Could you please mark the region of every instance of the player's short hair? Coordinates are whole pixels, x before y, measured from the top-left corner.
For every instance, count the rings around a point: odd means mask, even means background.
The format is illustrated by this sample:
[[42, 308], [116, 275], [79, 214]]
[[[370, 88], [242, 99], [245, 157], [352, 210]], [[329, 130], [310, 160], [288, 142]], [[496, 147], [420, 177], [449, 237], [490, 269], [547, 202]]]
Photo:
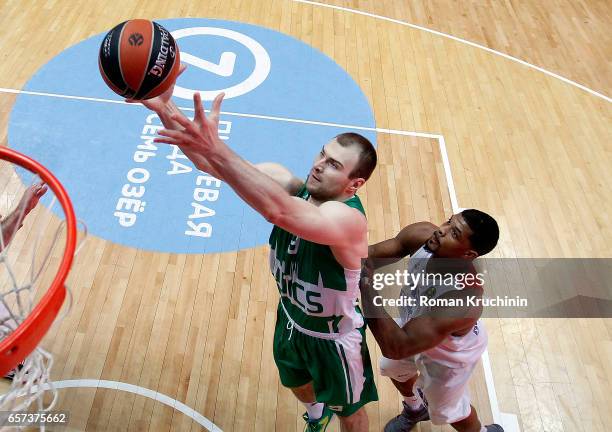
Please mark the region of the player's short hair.
[[499, 238], [499, 228], [495, 219], [491, 216], [479, 210], [473, 209], [466, 209], [461, 212], [461, 214], [473, 233], [470, 237], [469, 240], [473, 249], [481, 256], [486, 254], [493, 250], [497, 243]]
[[343, 133], [335, 137], [336, 141], [343, 147], [356, 146], [360, 149], [360, 153], [358, 163], [349, 175], [349, 178], [362, 178], [368, 180], [375, 168], [377, 163], [377, 156], [375, 148], [369, 140], [360, 134], [351, 132], [349, 133]]

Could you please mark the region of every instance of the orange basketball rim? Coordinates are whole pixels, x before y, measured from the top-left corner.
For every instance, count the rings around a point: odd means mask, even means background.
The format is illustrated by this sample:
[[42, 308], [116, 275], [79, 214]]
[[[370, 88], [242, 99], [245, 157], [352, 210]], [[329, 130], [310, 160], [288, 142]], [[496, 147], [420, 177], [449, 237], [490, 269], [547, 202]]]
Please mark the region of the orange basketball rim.
[[53, 192], [62, 207], [66, 222], [66, 242], [63, 256], [56, 275], [47, 291], [25, 319], [18, 326], [13, 332], [0, 342], [0, 376], [4, 375], [25, 359], [37, 346], [47, 332], [60, 311], [66, 295], [66, 290], [64, 283], [70, 270], [75, 252], [77, 235], [76, 226], [76, 219], [71, 201], [63, 186], [51, 172], [38, 162], [18, 152], [0, 145], [0, 159], [16, 164], [39, 176]]

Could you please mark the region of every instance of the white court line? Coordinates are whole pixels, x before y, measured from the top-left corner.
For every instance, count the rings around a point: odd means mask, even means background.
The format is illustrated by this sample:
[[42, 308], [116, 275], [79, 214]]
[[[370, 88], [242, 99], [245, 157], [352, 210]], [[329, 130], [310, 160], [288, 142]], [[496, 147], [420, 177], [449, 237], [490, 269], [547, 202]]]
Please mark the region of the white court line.
[[0, 87], [0, 93], [21, 94], [25, 94], [30, 95], [51, 97], [67, 99], [101, 102], [119, 104], [127, 104], [126, 102], [119, 100], [108, 99], [77, 96], [52, 93], [21, 90], [17, 89], [3, 88]]
[[[64, 380], [51, 383], [55, 389], [72, 388], [103, 388], [123, 391], [146, 397], [164, 404], [180, 412], [189, 417], [206, 429], [211, 432], [223, 432], [220, 428], [196, 411], [184, 404], [164, 394], [142, 387], [122, 382], [92, 379], [78, 379], [76, 380]], [[44, 390], [51, 390], [51, 384], [44, 384]]]
[[[520, 428], [517, 415], [509, 413], [503, 413], [500, 411], [489, 354], [487, 348], [482, 355], [482, 364], [487, 391], [489, 396], [490, 406], [494, 422], [504, 427], [505, 432], [520, 432]], [[464, 209], [459, 207], [448, 155], [445, 143], [443, 136], [440, 136], [439, 141], [440, 153], [441, 151], [447, 185], [450, 197], [453, 214], [458, 213]]]
[[587, 92], [593, 95], [603, 99], [608, 102], [612, 102], [612, 98], [591, 89], [583, 85], [540, 67], [532, 64], [520, 59], [479, 44], [454, 36], [424, 27], [388, 17], [349, 8], [321, 3], [308, 0], [293, 0], [291, 1], [348, 12], [398, 24], [423, 31], [440, 36], [484, 50], [488, 52], [505, 58], [541, 72], [545, 74], [553, 77]]
[[449, 194], [453, 213], [457, 213], [461, 211], [459, 207], [454, 184], [451, 171], [450, 163], [445, 143], [443, 136], [439, 136], [438, 140], [446, 179]]
[[[357, 130], [363, 130], [394, 135], [411, 136], [434, 139], [438, 140], [453, 213], [463, 210], [459, 207], [444, 137], [439, 134], [406, 131], [382, 128], [373, 128], [360, 126], [281, 117], [231, 112], [220, 112], [224, 115], [303, 124], [332, 127], [338, 127]], [[519, 432], [518, 423], [514, 414], [500, 413], [488, 352], [483, 353], [483, 369], [494, 421], [504, 426], [508, 432]], [[141, 106], [138, 104], [128, 104], [121, 100], [86, 97], [43, 92], [30, 91], [4, 88], [0, 88], [0, 93], [25, 94], [29, 95], [86, 101]], [[180, 110], [193, 111], [193, 108], [186, 108], [180, 107]]]
[[[417, 132], [380, 128], [375, 128], [349, 124], [334, 123], [311, 120], [283, 117], [225, 111], [221, 111], [220, 114], [231, 116], [293, 123], [342, 128], [398, 135], [437, 139], [441, 139], [441, 135], [421, 132]], [[53, 93], [4, 88], [0, 88], [0, 93], [21, 94], [36, 96], [40, 96], [64, 99], [76, 100], [128, 105], [139, 107], [142, 105], [135, 103], [127, 103], [121, 100], [68, 95]], [[184, 111], [195, 111], [190, 107], [178, 107]], [[209, 112], [209, 110], [204, 111]]]

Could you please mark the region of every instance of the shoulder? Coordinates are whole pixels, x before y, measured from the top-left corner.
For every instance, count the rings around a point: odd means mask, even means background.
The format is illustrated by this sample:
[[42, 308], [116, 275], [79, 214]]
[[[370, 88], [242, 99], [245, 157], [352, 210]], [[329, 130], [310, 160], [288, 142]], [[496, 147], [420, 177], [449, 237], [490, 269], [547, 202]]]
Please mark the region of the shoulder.
[[357, 208], [346, 204], [345, 202], [335, 201], [326, 201], [319, 206], [320, 211], [324, 213], [325, 215], [346, 223], [355, 223], [361, 225], [366, 225], [366, 220], [365, 215]]
[[364, 215], [357, 209], [346, 205], [345, 203], [337, 201], [328, 201], [323, 203], [319, 207], [319, 211], [323, 221], [329, 228], [333, 228], [336, 232], [343, 233], [344, 239], [352, 243], [355, 239], [360, 238], [367, 239], [367, 221]]
[[291, 171], [282, 165], [274, 162], [263, 162], [254, 165], [258, 170], [272, 178], [275, 181], [291, 195], [296, 195], [304, 186], [304, 181], [293, 175]]
[[358, 211], [364, 215], [366, 214], [365, 209], [358, 195], [355, 195], [342, 203], [346, 205], [346, 206], [357, 209]]

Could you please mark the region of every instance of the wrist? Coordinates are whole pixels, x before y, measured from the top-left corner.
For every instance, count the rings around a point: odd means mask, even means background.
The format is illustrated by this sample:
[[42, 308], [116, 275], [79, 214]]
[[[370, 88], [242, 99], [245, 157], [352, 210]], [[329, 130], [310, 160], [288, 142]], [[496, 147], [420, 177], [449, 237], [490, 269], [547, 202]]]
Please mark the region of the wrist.
[[179, 113], [179, 111], [175, 104], [170, 100], [166, 102], [165, 102], [162, 107], [158, 113], [161, 117], [169, 118], [174, 114]]
[[213, 167], [217, 169], [220, 167], [226, 167], [231, 164], [232, 156], [236, 154], [219, 138], [215, 138], [215, 144], [214, 149], [207, 158]]

